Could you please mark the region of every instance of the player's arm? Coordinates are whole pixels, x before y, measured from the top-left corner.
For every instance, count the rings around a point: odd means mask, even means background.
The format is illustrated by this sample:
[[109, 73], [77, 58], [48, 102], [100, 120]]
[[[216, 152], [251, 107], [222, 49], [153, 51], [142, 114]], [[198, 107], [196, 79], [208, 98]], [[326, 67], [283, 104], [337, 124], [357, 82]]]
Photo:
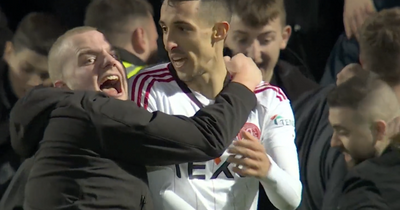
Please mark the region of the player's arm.
[[301, 201], [301, 197], [302, 185], [299, 176], [299, 166], [297, 150], [294, 139], [295, 139], [295, 132], [293, 112], [289, 100], [285, 97], [277, 97], [276, 99], [269, 103], [271, 108], [270, 114], [268, 114], [265, 120], [263, 128], [264, 129], [262, 137], [263, 143], [271, 164], [268, 175], [260, 180], [272, 204], [279, 209], [296, 209]]
[[390, 210], [389, 206], [385, 202], [376, 186], [372, 181], [363, 179], [358, 176], [354, 176], [350, 175], [346, 179], [340, 201], [339, 200], [338, 209], [365, 210]]
[[215, 104], [204, 108], [200, 110], [192, 117], [176, 116], [172, 116], [159, 112], [155, 112], [151, 113], [139, 107], [131, 101], [122, 101], [99, 95], [88, 96], [83, 102], [83, 107], [89, 114], [101, 138], [103, 149], [110, 155], [123, 160], [143, 165], [165, 165], [178, 164], [188, 162], [197, 162], [206, 161], [220, 156], [232, 141], [246, 121], [249, 114], [256, 104], [256, 99], [253, 92], [241, 84], [232, 82], [217, 96]]

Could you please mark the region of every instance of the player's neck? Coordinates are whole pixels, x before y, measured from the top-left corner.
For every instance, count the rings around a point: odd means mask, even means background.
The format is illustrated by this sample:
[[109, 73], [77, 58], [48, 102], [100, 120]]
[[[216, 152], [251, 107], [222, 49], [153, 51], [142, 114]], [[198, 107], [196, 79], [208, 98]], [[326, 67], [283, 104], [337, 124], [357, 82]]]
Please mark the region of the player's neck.
[[210, 99], [214, 99], [221, 91], [223, 89], [224, 83], [227, 73], [226, 67], [224, 62], [223, 61], [221, 62], [216, 62], [212, 67], [207, 70], [205, 70], [205, 73], [190, 82], [186, 82], [187, 86], [191, 89], [195, 91], [200, 93], [206, 97]]
[[274, 73], [274, 69], [268, 69], [270, 70], [264, 71], [262, 73], [263, 77], [263, 81], [267, 82], [268, 83], [270, 82], [272, 78]]

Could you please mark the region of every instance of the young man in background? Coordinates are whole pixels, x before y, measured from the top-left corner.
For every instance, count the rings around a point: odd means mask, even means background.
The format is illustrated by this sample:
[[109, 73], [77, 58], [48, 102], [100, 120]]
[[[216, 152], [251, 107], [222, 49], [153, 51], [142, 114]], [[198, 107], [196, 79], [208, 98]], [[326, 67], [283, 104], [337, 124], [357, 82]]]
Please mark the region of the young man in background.
[[285, 50], [293, 29], [286, 23], [286, 13], [283, 0], [250, 0], [246, 1], [234, 0], [230, 2], [233, 14], [228, 35], [226, 41], [226, 47], [230, 49], [233, 54], [242, 53], [250, 57], [255, 61], [262, 72], [264, 81], [268, 81], [272, 84], [281, 88], [292, 102], [294, 101], [305, 92], [319, 87], [315, 82], [305, 77], [299, 68], [279, 59], [281, 51]]

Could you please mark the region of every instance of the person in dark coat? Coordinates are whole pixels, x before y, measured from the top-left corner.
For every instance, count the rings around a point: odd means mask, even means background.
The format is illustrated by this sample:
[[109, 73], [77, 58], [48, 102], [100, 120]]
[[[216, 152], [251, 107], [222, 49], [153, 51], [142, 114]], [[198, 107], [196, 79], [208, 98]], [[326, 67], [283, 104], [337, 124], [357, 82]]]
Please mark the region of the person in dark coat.
[[50, 15], [42, 13], [31, 13], [23, 19], [14, 35], [10, 37], [11, 34], [8, 29], [4, 28], [0, 30], [1, 35], [5, 39], [2, 59], [0, 61], [0, 198], [1, 198], [15, 172], [22, 161], [11, 148], [8, 123], [10, 111], [17, 99], [23, 96], [28, 90], [34, 86], [48, 82], [49, 79], [47, 67], [47, 55], [53, 43], [66, 29], [61, 25], [57, 19]]
[[[255, 96], [252, 91], [261, 81], [261, 74], [256, 66], [251, 60], [242, 55], [231, 58], [232, 69], [235, 73], [230, 84], [217, 96], [215, 105], [201, 110], [193, 117], [171, 116], [158, 112], [150, 113], [137, 107], [135, 103], [128, 101], [128, 87], [123, 66], [116, 58], [116, 54], [103, 35], [91, 27], [80, 27], [68, 31], [54, 43], [49, 56], [49, 69], [51, 81], [56, 88], [48, 88], [38, 87], [31, 91], [14, 106], [10, 120], [11, 142], [16, 152], [24, 157], [33, 157], [33, 165], [29, 172], [25, 192], [24, 209], [99, 209], [103, 208], [126, 209], [153, 209], [147, 183], [146, 166], [178, 164], [189, 161], [203, 161], [219, 157], [230, 144], [243, 125], [256, 102]], [[176, 128], [180, 128], [182, 132], [176, 132]], [[88, 91], [71, 91], [71, 89]]]
[[[328, 117], [329, 113], [329, 107], [327, 103], [327, 95], [336, 85], [332, 84], [306, 93], [293, 104], [293, 109], [295, 110], [296, 132], [296, 145], [299, 153], [300, 171], [300, 175], [303, 186], [302, 203], [297, 210], [309, 210], [332, 209], [336, 208], [338, 200], [341, 194], [342, 186], [342, 182], [347, 172], [346, 164], [342, 155], [338, 149], [332, 148], [330, 144], [332, 136], [333, 130], [329, 123]], [[345, 67], [338, 76], [337, 83], [338, 85], [359, 74], [364, 71], [361, 66], [352, 64]]]

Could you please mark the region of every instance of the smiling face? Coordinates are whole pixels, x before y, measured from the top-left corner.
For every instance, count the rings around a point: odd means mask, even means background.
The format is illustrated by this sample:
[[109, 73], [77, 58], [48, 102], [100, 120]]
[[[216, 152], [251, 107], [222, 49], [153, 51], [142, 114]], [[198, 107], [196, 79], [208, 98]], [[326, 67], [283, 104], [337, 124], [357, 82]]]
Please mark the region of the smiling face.
[[223, 63], [223, 42], [229, 29], [229, 25], [227, 21], [221, 21], [210, 24], [207, 18], [203, 17], [203, 10], [201, 1], [183, 1], [171, 4], [171, 2], [167, 0], [162, 4], [160, 19], [160, 25], [163, 31], [163, 42], [172, 64], [176, 70], [179, 77], [182, 81], [189, 82], [209, 71], [216, 70], [212, 67], [216, 65], [218, 57]]
[[231, 23], [231, 28], [226, 41], [226, 46], [235, 54], [242, 53], [252, 58], [263, 73], [272, 71], [277, 63], [281, 50], [285, 49], [291, 33], [291, 29], [290, 26], [283, 26], [280, 16], [269, 21], [266, 25], [254, 28], [249, 26], [237, 15], [233, 15]]
[[55, 81], [55, 87], [61, 87], [66, 86], [72, 90], [86, 90], [101, 91], [108, 95], [108, 96], [123, 100], [128, 100], [127, 84], [125, 71], [121, 63], [116, 58], [115, 52], [112, 50], [111, 46], [100, 32], [93, 30], [72, 35], [65, 44], [62, 56], [60, 56], [61, 61], [63, 64], [62, 80]]
[[339, 149], [343, 154], [347, 163], [348, 167], [350, 168], [360, 163], [365, 160], [375, 157], [377, 153], [376, 147], [376, 140], [371, 129], [373, 126], [362, 118], [357, 111], [350, 108], [340, 107], [329, 108], [329, 121], [332, 126], [334, 131], [331, 141], [331, 146]]

